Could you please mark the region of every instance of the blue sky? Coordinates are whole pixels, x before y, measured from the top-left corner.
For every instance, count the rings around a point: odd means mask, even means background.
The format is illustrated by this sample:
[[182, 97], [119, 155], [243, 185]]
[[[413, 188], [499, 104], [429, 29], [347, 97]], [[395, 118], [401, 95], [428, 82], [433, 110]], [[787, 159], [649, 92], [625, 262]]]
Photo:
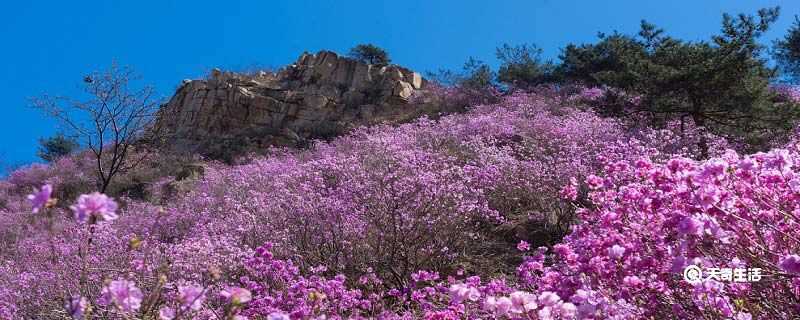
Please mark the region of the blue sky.
[[387, 48], [396, 63], [421, 71], [460, 67], [468, 56], [472, 56], [495, 65], [494, 48], [504, 43], [535, 43], [545, 49], [545, 56], [554, 58], [567, 43], [595, 41], [597, 32], [635, 32], [643, 18], [665, 28], [670, 35], [691, 40], [701, 40], [718, 31], [722, 13], [754, 13], [760, 7], [781, 5], [781, 18], [765, 38], [765, 42], [782, 36], [800, 10], [800, 2], [724, 0], [714, 1], [633, 1], [505, 0], [487, 1], [459, 0], [349, 1], [345, 0], [181, 1], [158, 0], [122, 1], [17, 1], [6, 3], [0, 15], [0, 39], [4, 45], [0, 51], [0, 162], [18, 164], [36, 161], [37, 138], [55, 133], [54, 123], [28, 106], [28, 98], [43, 93], [77, 95], [82, 76], [90, 71], [106, 67], [114, 60], [135, 68], [147, 83], [155, 85], [161, 98], [168, 98], [182, 79], [199, 77], [211, 68], [235, 69], [253, 66], [282, 66], [295, 60], [303, 51], [332, 50], [343, 53], [355, 44], [369, 42]]

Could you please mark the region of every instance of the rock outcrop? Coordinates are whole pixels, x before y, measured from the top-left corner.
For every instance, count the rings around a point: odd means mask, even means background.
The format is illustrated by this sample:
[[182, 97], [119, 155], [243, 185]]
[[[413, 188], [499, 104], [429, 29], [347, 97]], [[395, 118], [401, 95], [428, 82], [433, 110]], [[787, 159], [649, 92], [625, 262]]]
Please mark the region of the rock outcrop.
[[223, 150], [212, 150], [211, 144], [217, 144], [217, 149], [246, 148], [274, 145], [295, 146], [311, 139], [329, 138], [355, 126], [386, 122], [398, 122], [408, 120], [431, 111], [429, 106], [409, 103], [410, 98], [428, 85], [420, 74], [399, 66], [369, 65], [325, 50], [315, 54], [303, 54], [296, 62], [275, 73], [260, 72], [248, 75], [220, 71], [215, 69], [206, 80], [185, 80], [168, 103], [162, 106], [157, 123], [163, 128], [167, 128], [175, 145], [212, 155]]

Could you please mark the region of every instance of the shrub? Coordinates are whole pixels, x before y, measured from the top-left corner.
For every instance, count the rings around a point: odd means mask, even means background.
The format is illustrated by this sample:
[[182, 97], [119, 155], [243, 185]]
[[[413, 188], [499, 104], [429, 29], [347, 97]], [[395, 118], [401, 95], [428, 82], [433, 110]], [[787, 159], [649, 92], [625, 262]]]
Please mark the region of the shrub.
[[[701, 313], [789, 317], [793, 282], [749, 286], [695, 294], [706, 287], [688, 287], [667, 270], [678, 256], [714, 264], [732, 260], [734, 253], [722, 252], [716, 231], [744, 230], [748, 237], [728, 238], [736, 247], [767, 248], [736, 256], [742, 261], [783, 275], [795, 273], [791, 233], [797, 227], [790, 207], [798, 153], [793, 149], [748, 157], [754, 163], [748, 174], [740, 173], [747, 161], [731, 153], [703, 164], [672, 156], [693, 152], [680, 147], [683, 138], [637, 128], [632, 131], [619, 121], [598, 117], [590, 108], [572, 107], [583, 99], [543, 88], [540, 93], [511, 95], [498, 104], [475, 106], [469, 112], [394, 126], [361, 127], [331, 142], [319, 142], [306, 150], [271, 150], [269, 155], [238, 165], [205, 163], [202, 180], [182, 179], [183, 192], [165, 196], [155, 193], [161, 205], [123, 197], [116, 198], [118, 208], [102, 195], [63, 197], [54, 184], [56, 203], [47, 200], [40, 181], [63, 181], [49, 177], [69, 163], [36, 166], [10, 175], [7, 210], [0, 210], [0, 312], [10, 318], [57, 318], [88, 311], [96, 318], [154, 318], [158, 316], [206, 319], [216, 315], [261, 317], [398, 318], [512, 318], [538, 315], [542, 318], [670, 317], [673, 311], [684, 317], [697, 317]], [[702, 233], [678, 231], [686, 216], [703, 222]], [[701, 298], [715, 293], [715, 310]], [[174, 182], [167, 178], [154, 181], [150, 189]], [[733, 209], [748, 222], [724, 216]], [[187, 295], [203, 300], [202, 304], [187, 303]], [[678, 310], [666, 308], [683, 297]], [[750, 308], [768, 297], [774, 302]], [[775, 235], [758, 241], [758, 233]], [[36, 187], [32, 203], [25, 198]], [[731, 169], [719, 171], [721, 161]], [[76, 211], [86, 218], [75, 221]], [[699, 224], [684, 224], [700, 231]], [[748, 217], [744, 209], [759, 213]]]
[[796, 82], [800, 79], [800, 17], [795, 16], [795, 20], [785, 36], [781, 39], [775, 40], [773, 44], [773, 55], [780, 69], [785, 77]]
[[392, 62], [388, 53], [383, 49], [379, 47], [372, 44], [359, 44], [351, 49], [347, 56], [368, 64], [383, 65], [387, 65]]
[[552, 82], [555, 66], [550, 62], [541, 62], [541, 56], [542, 50], [534, 45], [524, 45], [512, 46], [505, 44], [501, 47], [497, 48], [496, 55], [501, 62], [497, 75], [498, 81], [512, 87], [526, 89], [540, 85], [547, 82]]
[[[754, 150], [765, 150], [772, 134], [790, 132], [798, 116], [797, 109], [789, 105], [772, 103], [768, 85], [775, 77], [774, 69], [768, 66], [763, 56], [763, 47], [757, 41], [778, 18], [778, 7], [759, 10], [756, 16], [742, 14], [737, 16], [723, 15], [721, 32], [709, 40], [690, 42], [668, 36], [654, 25], [642, 20], [640, 32], [635, 36], [619, 34], [602, 35], [596, 44], [569, 45], [564, 49], [557, 72], [565, 81], [575, 81], [594, 86], [608, 86], [640, 95], [641, 99], [634, 112], [617, 113], [622, 116], [633, 114], [638, 117], [645, 115], [654, 123], [691, 118], [698, 128], [716, 135], [748, 142]], [[707, 144], [702, 135], [698, 143], [704, 157], [708, 157]]]
[[68, 155], [75, 151], [79, 146], [77, 142], [72, 139], [68, 138], [61, 134], [48, 138], [39, 140], [40, 148], [39, 146], [38, 156], [45, 161], [52, 162], [60, 158]]

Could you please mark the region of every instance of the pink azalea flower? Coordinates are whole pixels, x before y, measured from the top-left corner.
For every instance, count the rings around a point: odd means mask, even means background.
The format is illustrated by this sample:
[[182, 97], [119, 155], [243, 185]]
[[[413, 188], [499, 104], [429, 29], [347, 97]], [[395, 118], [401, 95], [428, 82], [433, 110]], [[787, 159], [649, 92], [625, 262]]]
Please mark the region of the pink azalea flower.
[[526, 292], [521, 291], [517, 291], [510, 294], [510, 298], [512, 302], [512, 305], [510, 311], [517, 314], [526, 313], [533, 310], [537, 308], [536, 298], [533, 294]]
[[609, 257], [613, 259], [617, 259], [621, 258], [624, 254], [626, 250], [626, 248], [616, 244], [606, 250]]
[[684, 268], [689, 265], [689, 262], [687, 258], [683, 256], [676, 256], [672, 261], [671, 267], [670, 270], [671, 272], [678, 273], [683, 272]]
[[586, 182], [589, 187], [593, 189], [598, 189], [603, 186], [603, 179], [595, 175], [591, 175], [586, 178]]
[[569, 300], [577, 304], [583, 304], [588, 303], [592, 296], [592, 294], [590, 291], [582, 289], [578, 289], [572, 296]]
[[109, 305], [113, 304], [116, 308], [122, 312], [127, 313], [135, 312], [140, 308], [143, 297], [143, 293], [136, 286], [133, 282], [125, 280], [116, 280], [110, 282], [107, 286], [102, 289], [100, 301], [104, 305]]
[[538, 309], [537, 316], [538, 314], [538, 319], [543, 320], [553, 320], [554, 318], [553, 312], [553, 308], [549, 306], [544, 306], [544, 307], [539, 310]]
[[445, 310], [443, 311], [427, 311], [424, 316], [423, 319], [428, 320], [459, 320], [460, 316], [453, 311], [449, 310]]
[[721, 197], [721, 193], [718, 187], [714, 185], [705, 185], [699, 189], [696, 195], [697, 201], [703, 208], [703, 209], [707, 210], [711, 208], [720, 201]]
[[570, 183], [568, 185], [564, 186], [560, 192], [561, 197], [567, 200], [576, 201], [578, 194], [577, 181], [574, 177], [570, 179]]
[[735, 320], [752, 320], [753, 318], [751, 314], [749, 313], [744, 312], [740, 312], [738, 313], [737, 313], [734, 319]]
[[178, 289], [178, 299], [180, 303], [182, 308], [188, 309], [196, 311], [200, 309], [205, 299], [204, 289], [202, 287], [193, 285], [189, 285], [187, 286], [180, 286]]
[[562, 318], [567, 319], [574, 319], [577, 313], [577, 308], [574, 304], [567, 302], [560, 305], [559, 304], [558, 312]]
[[548, 291], [544, 291], [538, 296], [538, 300], [541, 305], [546, 306], [554, 306], [560, 302], [561, 298], [556, 294], [552, 292]]
[[712, 182], [722, 177], [727, 169], [728, 166], [726, 162], [716, 159], [718, 160], [709, 160], [707, 164], [703, 167], [698, 176], [699, 179], [705, 181]]
[[790, 170], [793, 164], [792, 158], [788, 150], [782, 149], [773, 149], [767, 156], [766, 167], [772, 169], [776, 169], [782, 172], [786, 172]]
[[788, 255], [780, 260], [779, 267], [785, 272], [789, 273], [800, 274], [800, 255]]
[[697, 219], [690, 217], [684, 217], [678, 224], [677, 230], [680, 234], [689, 235], [701, 235], [703, 231], [703, 223]]
[[454, 284], [449, 288], [451, 298], [455, 302], [460, 302], [465, 300], [476, 301], [480, 298], [480, 293], [476, 288], [468, 286], [464, 284]]
[[119, 218], [116, 213], [117, 205], [113, 199], [103, 194], [96, 192], [82, 195], [78, 198], [76, 205], [69, 207], [74, 211], [76, 220], [81, 223], [86, 223], [92, 215], [102, 220], [107, 221]]
[[64, 309], [71, 318], [75, 320], [80, 320], [84, 319], [85, 313], [88, 306], [88, 301], [84, 297], [78, 296], [73, 296], [68, 299], [65, 303]]
[[625, 276], [623, 279], [623, 284], [630, 287], [638, 287], [642, 285], [643, 283], [638, 276]]
[[220, 295], [230, 300], [234, 304], [243, 304], [249, 302], [252, 298], [251, 292], [246, 289], [238, 287], [234, 287], [221, 291]]
[[484, 309], [488, 311], [493, 313], [496, 311], [497, 305], [497, 299], [492, 296], [488, 296], [485, 301], [483, 305]]
[[162, 320], [171, 320], [175, 319], [176, 315], [176, 313], [174, 309], [169, 307], [162, 307], [159, 311], [159, 319]]
[[281, 312], [272, 312], [274, 313], [270, 313], [267, 317], [267, 320], [290, 320], [290, 318], [288, 314]]
[[523, 240], [521, 240], [517, 245], [516, 249], [517, 248], [520, 251], [528, 251], [530, 250], [530, 246], [529, 243]]
[[496, 300], [496, 305], [495, 310], [496, 314], [502, 316], [508, 314], [510, 310], [513, 303], [512, 302], [509, 297], [501, 297]]
[[45, 184], [39, 189], [34, 189], [34, 193], [27, 196], [30, 201], [32, 205], [32, 213], [38, 213], [42, 208], [46, 207], [51, 198], [52, 192], [52, 186], [49, 184]]

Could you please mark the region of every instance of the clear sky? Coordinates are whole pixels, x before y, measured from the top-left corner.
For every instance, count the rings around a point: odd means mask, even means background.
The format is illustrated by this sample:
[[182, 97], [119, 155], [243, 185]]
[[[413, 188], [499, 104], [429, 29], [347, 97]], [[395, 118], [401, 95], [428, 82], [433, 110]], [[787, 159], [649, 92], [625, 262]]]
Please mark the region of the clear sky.
[[719, 30], [722, 13], [755, 13], [759, 7], [781, 5], [781, 18], [765, 38], [765, 43], [782, 36], [800, 10], [800, 1], [691, 0], [652, 1], [630, 0], [587, 1], [553, 0], [454, 0], [352, 1], [344, 0], [180, 1], [158, 0], [121, 1], [52, 1], [8, 1], [0, 12], [0, 98], [0, 159], [8, 165], [36, 161], [37, 138], [55, 133], [54, 123], [28, 106], [28, 98], [43, 93], [75, 95], [86, 72], [109, 66], [112, 60], [134, 67], [148, 83], [155, 85], [161, 97], [168, 98], [182, 79], [199, 77], [213, 67], [233, 69], [254, 66], [281, 66], [292, 62], [304, 51], [327, 49], [344, 53], [355, 44], [371, 42], [387, 49], [395, 62], [419, 71], [432, 71], [441, 68], [459, 68], [470, 55], [496, 66], [493, 49], [504, 43], [535, 43], [544, 49], [546, 57], [556, 58], [560, 49], [569, 43], [594, 41], [598, 32], [636, 33], [641, 18], [655, 23], [674, 36], [691, 40], [705, 39]]

